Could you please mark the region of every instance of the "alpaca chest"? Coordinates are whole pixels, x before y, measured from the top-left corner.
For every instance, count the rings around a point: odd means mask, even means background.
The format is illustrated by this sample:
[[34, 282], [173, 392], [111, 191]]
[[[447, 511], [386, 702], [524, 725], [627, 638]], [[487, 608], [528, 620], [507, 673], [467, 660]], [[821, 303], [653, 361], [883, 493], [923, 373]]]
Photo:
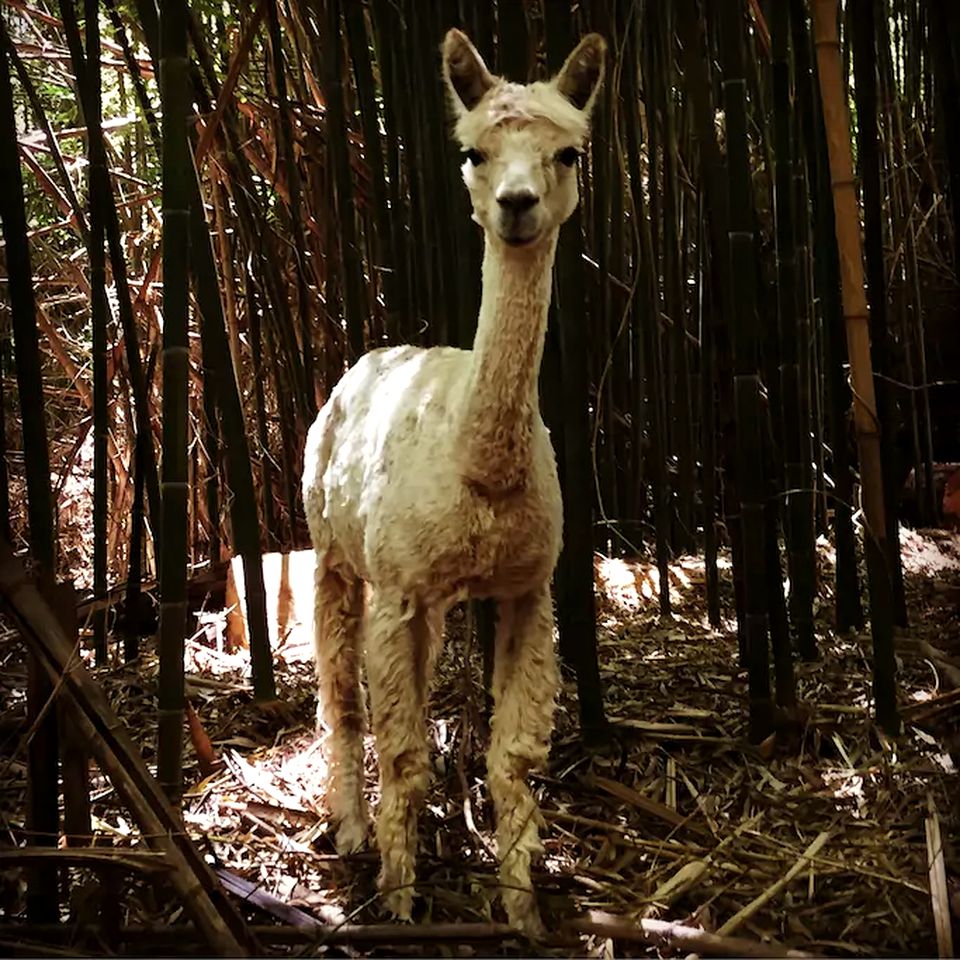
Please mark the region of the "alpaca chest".
[[562, 514], [550, 495], [534, 497], [526, 495], [492, 501], [470, 492], [461, 501], [458, 508], [440, 519], [446, 537], [422, 541], [421, 577], [434, 588], [429, 591], [438, 596], [505, 597], [522, 595], [550, 578], [559, 553], [562, 530]]

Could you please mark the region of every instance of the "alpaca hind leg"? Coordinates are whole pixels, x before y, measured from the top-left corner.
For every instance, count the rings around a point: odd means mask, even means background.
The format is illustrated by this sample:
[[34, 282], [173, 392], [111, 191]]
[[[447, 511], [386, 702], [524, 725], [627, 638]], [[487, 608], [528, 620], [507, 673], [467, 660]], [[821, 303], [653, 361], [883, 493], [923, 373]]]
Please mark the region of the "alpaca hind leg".
[[362, 582], [333, 571], [325, 571], [318, 561], [315, 591], [315, 664], [319, 687], [318, 706], [318, 725], [327, 728], [325, 748], [329, 771], [328, 795], [331, 811], [337, 824], [336, 846], [339, 853], [350, 853], [362, 847], [368, 832], [368, 814], [364, 791], [363, 739], [365, 728], [365, 712], [360, 677], [362, 618]]
[[397, 590], [375, 591], [368, 606], [367, 637], [367, 670], [380, 773], [381, 794], [376, 826], [376, 835], [381, 857], [381, 869], [378, 883], [388, 909], [398, 918], [410, 919], [413, 904], [418, 813], [429, 783], [429, 761], [425, 719], [427, 650], [423, 645], [428, 629], [414, 603]]
[[559, 678], [553, 640], [554, 617], [548, 584], [515, 601], [499, 602], [493, 682], [494, 709], [487, 760], [488, 784], [496, 811], [501, 897], [510, 923], [533, 937], [543, 933], [530, 876], [531, 859], [543, 850], [539, 837], [540, 813], [525, 779], [529, 771], [546, 764]]

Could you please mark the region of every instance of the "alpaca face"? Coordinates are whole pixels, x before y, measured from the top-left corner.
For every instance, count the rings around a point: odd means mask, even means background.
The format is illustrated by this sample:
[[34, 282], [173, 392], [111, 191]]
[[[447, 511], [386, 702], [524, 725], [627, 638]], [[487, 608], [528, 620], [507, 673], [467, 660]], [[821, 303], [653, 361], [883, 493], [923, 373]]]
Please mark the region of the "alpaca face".
[[552, 80], [525, 85], [511, 83], [491, 75], [473, 45], [460, 31], [450, 30], [443, 44], [444, 76], [457, 117], [455, 133], [464, 151], [463, 178], [471, 197], [475, 220], [484, 228], [488, 239], [514, 247], [532, 247], [548, 239], [571, 214], [578, 203], [577, 165], [589, 133], [589, 119], [602, 76], [606, 45], [599, 35], [591, 34], [584, 38]]

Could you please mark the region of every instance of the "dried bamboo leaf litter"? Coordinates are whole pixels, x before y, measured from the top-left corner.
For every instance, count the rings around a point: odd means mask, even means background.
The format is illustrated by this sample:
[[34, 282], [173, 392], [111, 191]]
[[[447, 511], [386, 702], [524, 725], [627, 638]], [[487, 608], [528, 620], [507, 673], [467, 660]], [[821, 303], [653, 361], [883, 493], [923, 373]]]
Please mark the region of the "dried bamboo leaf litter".
[[[824, 660], [797, 666], [803, 713], [778, 745], [749, 746], [745, 739], [745, 681], [737, 671], [735, 624], [713, 631], [705, 625], [702, 560], [684, 557], [671, 566], [675, 615], [665, 622], [656, 611], [657, 567], [597, 558], [601, 661], [612, 734], [608, 750], [586, 754], [577, 741], [575, 691], [568, 686], [562, 696], [550, 766], [536, 781], [546, 822], [546, 854], [535, 875], [551, 931], [578, 917], [614, 915], [650, 925], [676, 923], [763, 944], [771, 952], [792, 949], [827, 955], [933, 956], [947, 933], [960, 875], [955, 847], [960, 700], [945, 668], [960, 657], [960, 537], [904, 531], [904, 548], [914, 628], [897, 642], [906, 733], [896, 742], [878, 733], [869, 716], [869, 637], [836, 637], [830, 623], [831, 550], [820, 543], [821, 587], [816, 628]], [[220, 872], [241, 890], [251, 922], [303, 923], [301, 913], [327, 924], [382, 923], [386, 919], [375, 895], [377, 856], [371, 849], [344, 859], [334, 854], [324, 794], [324, 763], [313, 731], [315, 699], [309, 637], [295, 629], [283, 645], [276, 671], [284, 712], [261, 712], [252, 703], [246, 654], [218, 652], [216, 638], [224, 617], [209, 613], [199, 634], [187, 642], [188, 695], [218, 760], [205, 778], [190, 753], [184, 809], [185, 826]], [[477, 657], [464, 662], [463, 624], [454, 616], [434, 690], [430, 728], [435, 779], [422, 815], [418, 918], [426, 924], [501, 921], [496, 899], [491, 812], [482, 782], [484, 736]], [[129, 667], [99, 672], [118, 712], [135, 731], [152, 729], [157, 662], [148, 655], [137, 674]], [[273, 953], [346, 951], [352, 955], [477, 953], [525, 956], [531, 947], [509, 939], [470, 946], [441, 942], [317, 947], [263, 939]], [[94, 778], [93, 810], [97, 844], [129, 850], [142, 844], [106, 780]], [[184, 920], [179, 904], [161, 900], [145, 877], [132, 875], [121, 897], [124, 922], [168, 926]], [[3, 813], [9, 836], [21, 830], [24, 769], [13, 732], [4, 743]], [[9, 632], [0, 638], [6, 690], [0, 729], [22, 709], [21, 644]], [[553, 956], [604, 952], [606, 940], [582, 920], [578, 939], [569, 931], [545, 951]], [[16, 862], [0, 857], [0, 909], [14, 917], [23, 894]], [[617, 938], [614, 955], [656, 955], [657, 948]], [[368, 789], [377, 801], [372, 742], [368, 742]], [[143, 754], [153, 763], [153, 738], [141, 735]], [[933, 817], [938, 825], [937, 851], [930, 848]]]

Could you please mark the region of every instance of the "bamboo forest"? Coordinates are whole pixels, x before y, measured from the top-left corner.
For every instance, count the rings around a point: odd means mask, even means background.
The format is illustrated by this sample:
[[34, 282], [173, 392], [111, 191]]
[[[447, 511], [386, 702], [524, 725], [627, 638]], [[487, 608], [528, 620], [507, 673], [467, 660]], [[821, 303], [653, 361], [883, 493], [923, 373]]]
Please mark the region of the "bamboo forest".
[[151, 956], [954, 957], [960, 934], [960, 204], [960, 2], [956, 0], [0, 0], [0, 953], [17, 957]]

